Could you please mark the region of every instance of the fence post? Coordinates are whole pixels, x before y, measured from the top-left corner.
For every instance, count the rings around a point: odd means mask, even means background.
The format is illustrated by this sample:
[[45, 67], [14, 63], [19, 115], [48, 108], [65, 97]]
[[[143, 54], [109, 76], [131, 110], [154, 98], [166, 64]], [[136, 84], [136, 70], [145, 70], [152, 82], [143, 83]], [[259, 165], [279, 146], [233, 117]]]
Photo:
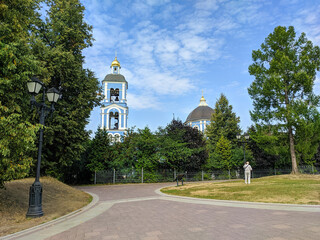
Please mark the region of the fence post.
[[143, 167], [141, 170], [141, 176], [142, 174], [141, 180], [142, 184], [144, 180], [142, 179], [144, 178], [143, 174], [144, 172], [143, 171]]
[[115, 167], [113, 170], [113, 183], [114, 185], [116, 181], [115, 176]]
[[96, 184], [96, 171], [95, 169], [94, 178], [94, 184]]
[[204, 181], [204, 173], [202, 169], [202, 173], [201, 180]]

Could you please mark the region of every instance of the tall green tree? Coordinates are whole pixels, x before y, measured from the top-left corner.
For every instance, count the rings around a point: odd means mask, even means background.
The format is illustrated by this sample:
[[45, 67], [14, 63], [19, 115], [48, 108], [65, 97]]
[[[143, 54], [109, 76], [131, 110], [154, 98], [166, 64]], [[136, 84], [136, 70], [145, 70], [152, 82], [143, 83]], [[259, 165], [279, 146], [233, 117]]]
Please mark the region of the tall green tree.
[[15, 1], [1, 1], [0, 4], [0, 187], [3, 187], [5, 181], [23, 177], [28, 174], [32, 162], [31, 151], [34, 147], [34, 142], [38, 128], [28, 122], [28, 115], [30, 107], [29, 102], [30, 97], [27, 91], [26, 83], [28, 82], [31, 76], [41, 74], [40, 64], [32, 53], [29, 45], [32, 34], [31, 30], [36, 18], [35, 10], [39, 7], [37, 1], [23, 0], [17, 0]]
[[215, 105], [214, 112], [211, 117], [211, 123], [207, 126], [206, 131], [206, 135], [208, 139], [209, 144], [214, 148], [215, 144], [219, 141], [220, 137], [223, 136], [227, 139], [234, 145], [236, 144], [236, 135], [240, 133], [241, 131], [239, 126], [240, 120], [233, 111], [232, 105], [230, 105], [228, 100], [224, 94], [221, 94]]
[[87, 24], [84, 20], [84, 6], [77, 0], [44, 0], [48, 7], [46, 20], [39, 18], [35, 30], [37, 37], [33, 43], [33, 51], [40, 61], [45, 64], [47, 71], [43, 80], [46, 84], [60, 89], [62, 97], [55, 106], [56, 110], [52, 119], [46, 123], [45, 143], [42, 168], [48, 174], [59, 177], [63, 180], [63, 175], [68, 173], [68, 167], [72, 166], [74, 161], [80, 161], [81, 154], [84, 150], [84, 144], [90, 136], [85, 129], [92, 109], [100, 103], [100, 97], [96, 94], [100, 90], [98, 81], [90, 70], [83, 68], [84, 58], [82, 50], [92, 45], [92, 27]]
[[263, 136], [259, 134], [264, 139], [268, 138], [277, 145], [283, 146], [286, 143], [281, 143], [282, 138], [288, 144], [288, 155], [290, 155], [292, 166], [292, 173], [298, 173], [297, 162], [297, 141], [308, 141], [308, 139], [299, 134], [303, 139], [297, 140], [297, 133], [302, 133], [301, 129], [308, 129], [313, 137], [317, 137], [315, 132], [317, 128], [309, 119], [311, 112], [309, 106], [318, 106], [319, 102], [319, 97], [314, 95], [313, 89], [316, 73], [320, 66], [320, 50], [318, 46], [313, 46], [312, 42], [307, 40], [306, 36], [303, 32], [297, 39], [294, 27], [284, 27], [280, 26], [275, 28], [273, 33], [269, 34], [259, 50], [254, 50], [252, 53], [253, 64], [249, 65], [249, 73], [255, 77], [255, 79], [247, 91], [253, 100], [254, 109], [250, 112], [252, 120], [258, 125], [259, 132], [268, 133]]
[[224, 94], [221, 94], [215, 105], [214, 112], [211, 117], [211, 121], [209, 125], [208, 125], [206, 129], [207, 142], [208, 156], [209, 154], [208, 160], [207, 167], [211, 169], [212, 168], [220, 168], [221, 163], [219, 163], [219, 158], [217, 158], [216, 147], [217, 143], [218, 143], [222, 136], [229, 141], [232, 149], [237, 148], [236, 135], [241, 132], [239, 125], [240, 119], [233, 111], [232, 105], [230, 105], [228, 100]]

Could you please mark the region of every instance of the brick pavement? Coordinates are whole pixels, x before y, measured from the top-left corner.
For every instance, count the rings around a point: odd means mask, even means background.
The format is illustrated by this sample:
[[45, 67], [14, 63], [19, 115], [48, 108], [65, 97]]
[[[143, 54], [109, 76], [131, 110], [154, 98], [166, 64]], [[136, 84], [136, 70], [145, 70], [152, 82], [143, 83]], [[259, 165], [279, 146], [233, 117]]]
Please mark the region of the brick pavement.
[[[160, 240], [176, 240], [181, 239], [188, 240], [195, 239], [199, 240], [206, 239], [260, 239], [265, 240], [306, 239], [319, 239], [320, 233], [320, 208], [303, 208], [296, 210], [285, 205], [259, 204], [244, 204], [239, 207], [235, 204], [225, 201], [198, 200], [163, 196], [158, 194], [155, 190], [169, 184], [130, 184], [121, 185], [90, 187], [84, 187], [83, 190], [99, 195], [99, 201], [94, 207], [75, 217], [52, 226], [21, 237], [16, 239], [46, 239], [50, 240], [73, 239], [86, 239], [105, 240], [109, 239]], [[222, 207], [221, 204], [229, 204]], [[274, 209], [265, 209], [270, 207]], [[78, 222], [74, 223], [77, 218]]]

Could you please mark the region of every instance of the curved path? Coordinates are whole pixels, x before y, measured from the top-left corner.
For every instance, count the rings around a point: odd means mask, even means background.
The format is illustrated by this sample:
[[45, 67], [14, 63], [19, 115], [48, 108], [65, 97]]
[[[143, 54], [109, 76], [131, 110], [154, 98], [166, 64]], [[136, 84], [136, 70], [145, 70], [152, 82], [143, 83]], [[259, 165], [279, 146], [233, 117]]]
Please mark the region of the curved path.
[[94, 195], [94, 201], [87, 207], [80, 211], [43, 225], [2, 239], [48, 239], [52, 240], [73, 239], [84, 239], [105, 240], [109, 239], [144, 240], [174, 240], [178, 239], [189, 240], [225, 239], [250, 240], [271, 239], [275, 240], [294, 239], [320, 239], [320, 207], [316, 206], [287, 205], [279, 204], [264, 204], [197, 199], [180, 197], [168, 196], [160, 193], [159, 188], [170, 185], [166, 183], [160, 183], [156, 184], [136, 184], [81, 187], [81, 189]]

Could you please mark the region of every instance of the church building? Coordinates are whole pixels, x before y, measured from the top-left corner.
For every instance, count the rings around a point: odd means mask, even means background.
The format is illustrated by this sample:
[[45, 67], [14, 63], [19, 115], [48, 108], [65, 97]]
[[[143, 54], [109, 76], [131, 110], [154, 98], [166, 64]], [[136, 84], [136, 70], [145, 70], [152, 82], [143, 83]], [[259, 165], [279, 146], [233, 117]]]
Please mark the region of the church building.
[[120, 74], [121, 67], [119, 62], [116, 56], [110, 66], [111, 70], [111, 73], [106, 75], [102, 83], [103, 88], [104, 92], [104, 98], [102, 102], [101, 111], [101, 129], [108, 130], [111, 141], [121, 141], [121, 138], [125, 136], [127, 132], [128, 111], [127, 100], [127, 95], [128, 83], [123, 75]]
[[196, 128], [200, 131], [204, 133], [207, 125], [210, 124], [211, 116], [214, 111], [211, 107], [208, 106], [204, 97], [202, 96], [200, 100], [200, 102], [197, 108], [194, 109], [188, 116], [186, 120], [186, 124], [192, 127]]

